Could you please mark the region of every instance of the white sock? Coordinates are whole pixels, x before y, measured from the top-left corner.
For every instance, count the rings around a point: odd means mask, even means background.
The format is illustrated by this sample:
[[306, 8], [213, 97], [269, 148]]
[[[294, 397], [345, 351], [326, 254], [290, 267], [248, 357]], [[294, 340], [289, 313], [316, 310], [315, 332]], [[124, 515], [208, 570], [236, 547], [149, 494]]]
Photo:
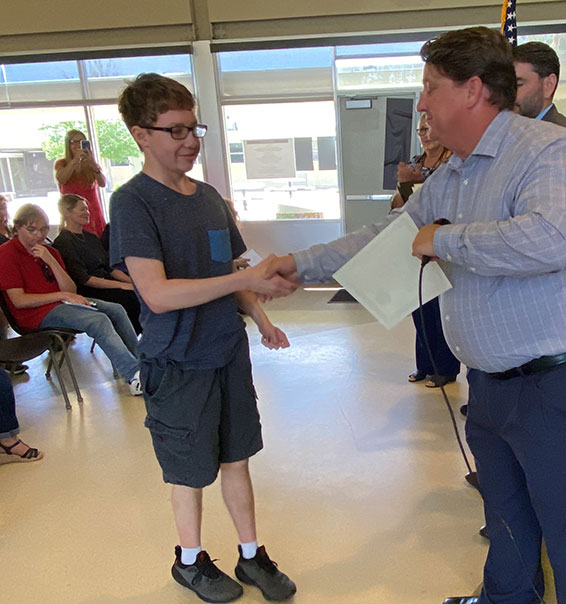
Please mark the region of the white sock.
[[202, 551], [202, 547], [200, 546], [193, 548], [181, 548], [182, 551], [181, 556], [181, 563], [185, 565], [190, 565], [195, 563], [198, 553]]
[[250, 559], [255, 557], [258, 547], [257, 541], [246, 543], [240, 543], [242, 551], [242, 556], [246, 559]]

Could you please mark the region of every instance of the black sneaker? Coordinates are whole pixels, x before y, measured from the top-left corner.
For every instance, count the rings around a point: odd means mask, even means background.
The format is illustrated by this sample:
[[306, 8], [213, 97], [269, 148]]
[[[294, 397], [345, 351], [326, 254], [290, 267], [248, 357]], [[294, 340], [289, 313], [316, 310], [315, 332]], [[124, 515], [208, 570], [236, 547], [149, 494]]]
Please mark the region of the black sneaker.
[[194, 564], [186, 565], [181, 562], [181, 546], [176, 546], [175, 551], [176, 559], [172, 567], [172, 576], [177, 582], [195, 592], [199, 598], [207, 602], [218, 603], [230, 602], [242, 596], [243, 590], [239, 584], [219, 569], [210, 558], [206, 551], [200, 551]]
[[235, 569], [236, 577], [242, 582], [249, 585], [254, 585], [260, 589], [265, 599], [272, 601], [282, 601], [291, 598], [296, 592], [296, 585], [290, 580], [288, 576], [279, 571], [275, 562], [271, 561], [266, 551], [264, 546], [259, 547], [254, 558], [250, 559], [245, 559], [242, 555], [241, 546], [237, 546], [240, 554], [238, 563]]

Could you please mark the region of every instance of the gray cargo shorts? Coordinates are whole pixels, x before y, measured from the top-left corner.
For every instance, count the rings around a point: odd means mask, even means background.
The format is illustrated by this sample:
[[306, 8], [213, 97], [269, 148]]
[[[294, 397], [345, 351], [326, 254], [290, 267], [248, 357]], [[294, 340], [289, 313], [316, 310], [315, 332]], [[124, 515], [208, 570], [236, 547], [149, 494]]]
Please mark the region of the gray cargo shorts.
[[214, 483], [221, 463], [229, 463], [247, 459], [263, 448], [260, 420], [252, 377], [247, 335], [236, 346], [229, 364], [221, 368], [201, 370], [195, 369], [181, 369], [173, 363], [161, 364], [157, 361], [141, 361], [141, 380], [147, 412], [145, 425], [150, 431], [156, 456], [162, 470], [164, 482], [198, 488]]

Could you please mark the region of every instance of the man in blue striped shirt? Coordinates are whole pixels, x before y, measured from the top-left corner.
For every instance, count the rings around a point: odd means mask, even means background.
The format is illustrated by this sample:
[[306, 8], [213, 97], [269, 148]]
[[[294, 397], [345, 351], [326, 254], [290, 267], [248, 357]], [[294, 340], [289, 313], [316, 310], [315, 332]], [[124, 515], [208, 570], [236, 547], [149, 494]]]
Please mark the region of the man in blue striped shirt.
[[[455, 287], [440, 297], [444, 334], [454, 354], [469, 367], [470, 401], [466, 429], [468, 442], [475, 457], [491, 545], [484, 570], [484, 586], [479, 598], [449, 598], [444, 604], [530, 604], [541, 601], [544, 585], [540, 563], [541, 535], [545, 539], [555, 578], [558, 601], [566, 604], [566, 134], [563, 128], [513, 114], [517, 86], [511, 48], [502, 35], [484, 27], [449, 32], [425, 44], [420, 54], [426, 63], [418, 111], [426, 113], [432, 134], [455, 153], [400, 210], [379, 224], [365, 227], [338, 240], [278, 259], [272, 269], [286, 276], [295, 272], [305, 281], [327, 281], [332, 274], [402, 212], [407, 211], [420, 229], [413, 245], [413, 255], [438, 257]], [[441, 217], [453, 223], [444, 227], [432, 223]]]

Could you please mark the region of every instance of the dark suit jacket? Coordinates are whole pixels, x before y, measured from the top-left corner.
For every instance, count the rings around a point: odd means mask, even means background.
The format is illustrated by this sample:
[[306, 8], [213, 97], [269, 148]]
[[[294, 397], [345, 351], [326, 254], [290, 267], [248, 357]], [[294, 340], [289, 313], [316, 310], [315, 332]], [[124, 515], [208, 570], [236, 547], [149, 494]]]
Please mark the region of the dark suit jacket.
[[566, 116], [558, 112], [556, 107], [553, 103], [548, 111], [542, 119], [544, 121], [550, 122], [561, 126], [566, 127]]

